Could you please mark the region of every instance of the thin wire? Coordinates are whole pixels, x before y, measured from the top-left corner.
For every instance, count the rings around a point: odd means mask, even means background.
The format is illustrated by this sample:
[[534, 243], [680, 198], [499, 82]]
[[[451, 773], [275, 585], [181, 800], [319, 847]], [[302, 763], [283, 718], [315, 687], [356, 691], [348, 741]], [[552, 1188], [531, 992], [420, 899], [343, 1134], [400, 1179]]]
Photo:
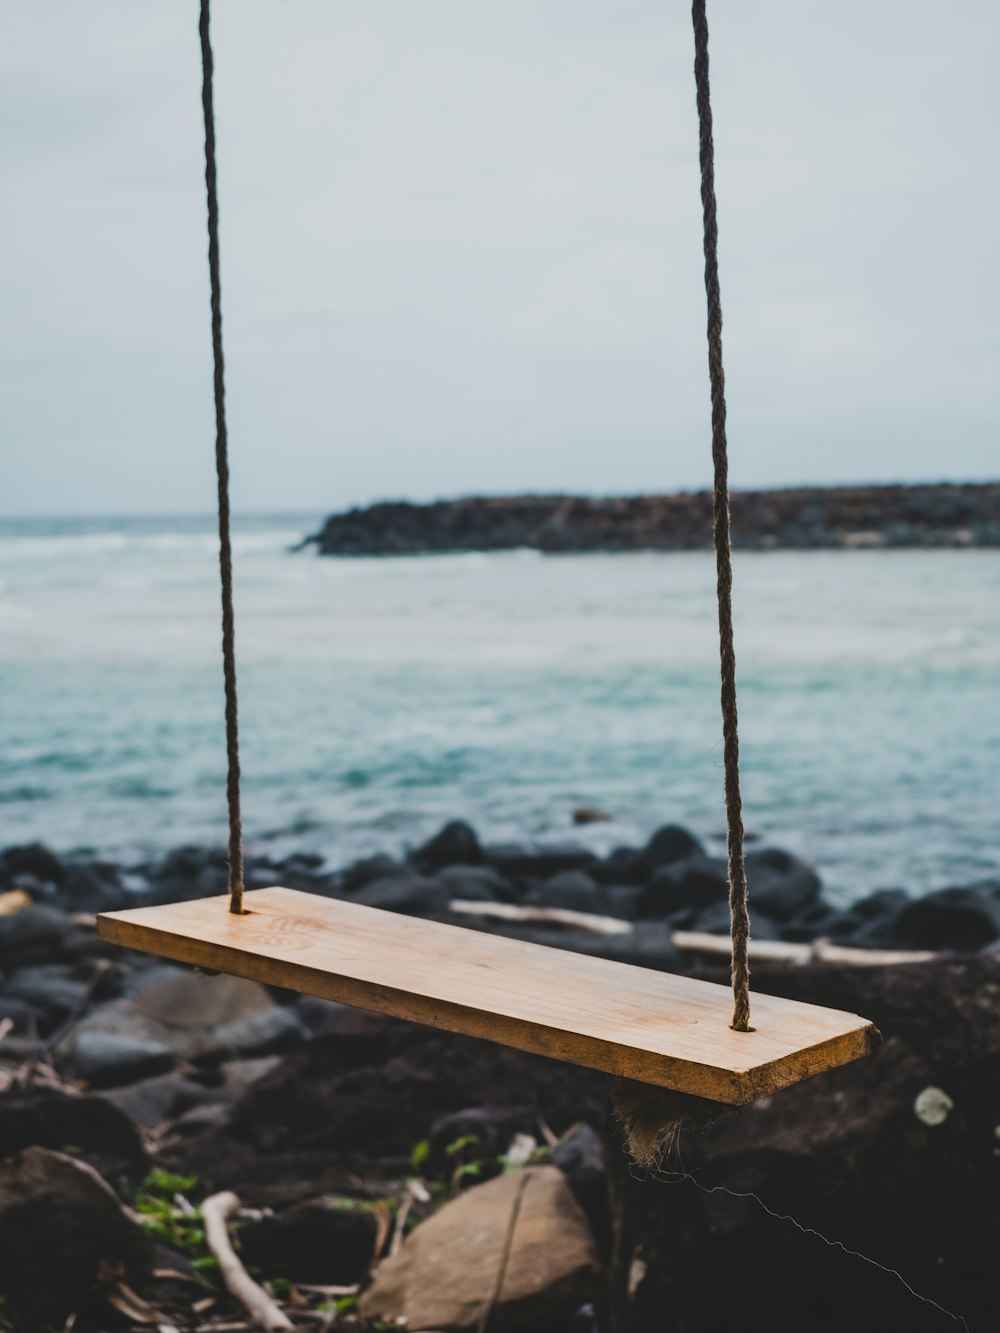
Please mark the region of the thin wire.
[[733, 1029], [743, 1032], [750, 1031], [749, 916], [740, 784], [735, 652], [732, 610], [732, 574], [725, 387], [722, 348], [722, 317], [718, 262], [718, 233], [714, 173], [714, 148], [709, 72], [708, 31], [705, 0], [693, 0], [692, 16], [695, 40], [695, 75], [698, 115], [707, 312], [707, 333], [712, 412], [712, 451], [714, 466], [714, 535], [716, 555], [725, 795], [727, 811], [729, 896], [732, 954], [731, 975], [734, 998]]
[[227, 795], [229, 826], [229, 883], [230, 911], [237, 914], [243, 912], [243, 846], [240, 801], [240, 772], [230, 519], [228, 445], [225, 410], [224, 363], [223, 357], [216, 156], [213, 99], [213, 59], [210, 38], [209, 0], [201, 0], [199, 26], [203, 74], [202, 95], [205, 136], [205, 170], [209, 248], [216, 432], [215, 452], [217, 479], [222, 625], [222, 639], [227, 757]]
[[674, 1183], [667, 1177], [673, 1177], [677, 1180], [689, 1182], [708, 1195], [720, 1193], [739, 1200], [750, 1200], [756, 1203], [767, 1215], [776, 1220], [788, 1223], [804, 1235], [816, 1238], [829, 1247], [839, 1250], [848, 1256], [859, 1259], [868, 1265], [896, 1279], [912, 1297], [933, 1307], [970, 1333], [968, 1324], [964, 1316], [947, 1308], [932, 1298], [916, 1290], [902, 1275], [899, 1271], [847, 1245], [838, 1239], [830, 1238], [815, 1228], [801, 1223], [792, 1215], [778, 1212], [767, 1205], [754, 1191], [736, 1191], [722, 1185], [706, 1186], [687, 1170], [666, 1168], [656, 1176], [665, 1183]]

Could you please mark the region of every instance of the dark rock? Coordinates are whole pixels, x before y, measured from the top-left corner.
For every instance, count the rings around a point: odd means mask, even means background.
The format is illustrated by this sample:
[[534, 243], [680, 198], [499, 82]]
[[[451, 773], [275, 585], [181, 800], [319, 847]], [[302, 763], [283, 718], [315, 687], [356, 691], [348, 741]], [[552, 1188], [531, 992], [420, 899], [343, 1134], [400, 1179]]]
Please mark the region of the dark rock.
[[549, 1160], [564, 1173], [577, 1200], [589, 1220], [603, 1258], [609, 1256], [611, 1241], [611, 1222], [604, 1146], [600, 1136], [591, 1126], [581, 1123], [571, 1128], [554, 1147]]
[[89, 984], [72, 976], [71, 969], [61, 965], [45, 965], [37, 967], [21, 969], [4, 986], [4, 997], [18, 999], [32, 1006], [45, 1022], [50, 1026], [81, 1007], [90, 989]]
[[4, 1262], [3, 1287], [4, 1313], [19, 1321], [21, 1327], [39, 1329], [51, 1323], [61, 1327], [69, 1314], [79, 1315], [85, 1306], [100, 1299], [100, 1285], [116, 1274], [130, 1283], [138, 1283], [150, 1265], [151, 1249], [143, 1228], [126, 1213], [116, 1195], [93, 1168], [69, 1156], [38, 1147], [30, 1147], [0, 1164], [0, 1249]]
[[516, 898], [514, 887], [493, 868], [483, 865], [476, 866], [456, 865], [445, 868], [436, 876], [438, 883], [444, 885], [451, 899], [462, 899], [470, 901], [491, 901], [510, 902]]
[[0, 856], [0, 863], [10, 877], [25, 875], [31, 876], [40, 883], [62, 884], [65, 876], [65, 867], [59, 857], [41, 842], [28, 845], [9, 847]]
[[119, 910], [134, 904], [133, 895], [118, 882], [116, 870], [104, 863], [71, 862], [67, 867], [60, 898], [70, 912], [96, 913]]
[[[170, 1029], [201, 1032], [235, 1022], [273, 1008], [274, 1004], [265, 987], [255, 981], [225, 974], [211, 976], [171, 965], [161, 965], [133, 989], [134, 1008], [139, 1014]], [[178, 1052], [187, 1055], [187, 1051], [178, 1046]]]
[[988, 883], [980, 886], [945, 889], [912, 901], [899, 913], [895, 925], [895, 933], [901, 945], [908, 948], [965, 951], [978, 951], [1000, 939], [1000, 888], [994, 884]]
[[897, 921], [900, 913], [911, 901], [909, 895], [899, 889], [877, 891], [853, 904], [845, 911], [836, 913], [819, 934], [824, 934], [836, 942], [858, 947], [892, 948], [899, 947]]
[[640, 915], [657, 918], [674, 917], [687, 911], [687, 916], [675, 924], [688, 925], [697, 911], [718, 903], [728, 901], [728, 876], [725, 862], [699, 854], [664, 865], [654, 872], [640, 903]]
[[[713, 903], [692, 913], [686, 925], [687, 929], [722, 936], [730, 934], [731, 926], [730, 908], [727, 900]], [[751, 937], [758, 940], [776, 940], [790, 938], [784, 926], [773, 921], [757, 908], [751, 896], [750, 905], [751, 927]], [[809, 935], [810, 942], [814, 936]]]
[[616, 884], [620, 883], [635, 884], [641, 882], [643, 875], [641, 867], [642, 852], [629, 847], [621, 846], [614, 849], [607, 858], [598, 861], [588, 867], [589, 873], [599, 882], [607, 884]]
[[9, 1092], [0, 1099], [0, 1159], [34, 1145], [66, 1152], [71, 1148], [76, 1155], [90, 1164], [117, 1187], [126, 1187], [142, 1178], [148, 1169], [149, 1159], [134, 1127], [122, 1112], [97, 1096], [72, 1096], [49, 1090], [35, 1088], [22, 1092]]
[[633, 920], [638, 917], [644, 892], [640, 886], [628, 884], [610, 884], [604, 890], [602, 910], [605, 914], [625, 920]]
[[763, 849], [747, 853], [745, 858], [749, 893], [751, 904], [775, 920], [784, 921], [790, 920], [818, 900], [821, 889], [820, 880], [810, 865], [780, 849]]
[[495, 844], [484, 848], [485, 860], [506, 877], [524, 877], [530, 879], [548, 879], [562, 872], [583, 869], [588, 870], [598, 862], [595, 854], [574, 844], [556, 844], [540, 846], [520, 844]]
[[76, 1034], [68, 1064], [70, 1072], [94, 1088], [112, 1087], [136, 1081], [171, 1069], [176, 1061], [173, 1052], [162, 1043], [112, 1032], [83, 1031]]
[[353, 893], [368, 884], [383, 879], [404, 877], [412, 872], [403, 863], [387, 855], [375, 855], [352, 863], [342, 873], [342, 885], [348, 893]]
[[696, 838], [682, 826], [666, 825], [656, 831], [640, 854], [636, 867], [638, 875], [645, 880], [650, 880], [663, 868], [682, 862], [704, 857], [703, 848]]
[[202, 1090], [188, 1078], [178, 1074], [169, 1073], [142, 1080], [127, 1087], [106, 1091], [100, 1096], [120, 1110], [135, 1125], [149, 1130], [170, 1120], [200, 1098]]
[[613, 817], [599, 808], [592, 805], [582, 805], [574, 808], [572, 815], [573, 823], [577, 825], [587, 825], [598, 822], [609, 822]]
[[344, 1200], [319, 1198], [302, 1203], [274, 1217], [267, 1217], [240, 1228], [240, 1246], [244, 1261], [257, 1267], [265, 1275], [286, 1277], [294, 1282], [341, 1285], [363, 1282], [372, 1259], [376, 1235], [376, 1222], [371, 1210], [347, 1206]]
[[246, 1057], [261, 1057], [288, 1051], [300, 1044], [304, 1036], [304, 1029], [294, 1007], [276, 1005], [219, 1027], [213, 1032], [216, 1050], [208, 1050], [199, 1056], [199, 1063], [214, 1063], [218, 1058]]
[[0, 1023], [9, 1018], [14, 1025], [13, 1032], [21, 1034], [29, 1032], [33, 1027], [38, 1028], [42, 1014], [27, 1002], [2, 993], [0, 997]]
[[604, 909], [604, 896], [600, 887], [590, 875], [581, 870], [569, 870], [560, 872], [544, 882], [533, 884], [524, 899], [528, 905], [541, 905], [590, 913], [601, 913]]
[[35, 904], [11, 916], [0, 917], [0, 966], [6, 971], [56, 960], [60, 955], [61, 947], [71, 927], [66, 915], [53, 907]]
[[412, 854], [411, 859], [414, 865], [426, 874], [432, 874], [450, 865], [476, 865], [483, 861], [483, 852], [477, 836], [473, 828], [465, 822], [457, 820], [447, 824], [431, 839]]
[[354, 900], [365, 905], [391, 911], [408, 913], [416, 915], [429, 915], [446, 912], [450, 896], [447, 887], [435, 880], [414, 875], [374, 881], [364, 886], [354, 896]]

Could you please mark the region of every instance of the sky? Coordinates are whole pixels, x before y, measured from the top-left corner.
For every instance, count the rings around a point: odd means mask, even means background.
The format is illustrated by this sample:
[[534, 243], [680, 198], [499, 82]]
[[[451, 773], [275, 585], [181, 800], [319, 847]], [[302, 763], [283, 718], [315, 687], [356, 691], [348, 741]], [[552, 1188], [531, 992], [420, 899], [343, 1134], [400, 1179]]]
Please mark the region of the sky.
[[[222, 270], [233, 502], [237, 511], [330, 510], [378, 499], [528, 491], [626, 493], [706, 487], [711, 471], [690, 9], [676, 0], [213, 0]], [[1000, 161], [1000, 7], [992, 0], [709, 0], [732, 482], [737, 487], [885, 480], [980, 479], [1000, 475]], [[196, 0], [5, 0], [0, 26], [0, 514], [210, 512], [214, 503], [211, 355]]]

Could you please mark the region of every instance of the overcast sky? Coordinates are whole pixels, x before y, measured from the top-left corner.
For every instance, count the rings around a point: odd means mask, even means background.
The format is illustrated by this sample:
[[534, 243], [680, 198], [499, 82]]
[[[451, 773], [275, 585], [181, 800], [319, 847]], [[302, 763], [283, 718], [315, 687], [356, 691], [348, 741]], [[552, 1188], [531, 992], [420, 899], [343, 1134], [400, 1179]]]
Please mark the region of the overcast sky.
[[[374, 498], [553, 489], [618, 493], [704, 486], [710, 477], [696, 126], [688, 3], [678, 0], [214, 0], [223, 292], [234, 502], [238, 510], [329, 509]], [[1000, 474], [1000, 295], [996, 254], [1000, 225], [1000, 7], [995, 0], [710, 0], [732, 481], [740, 486], [867, 480], [980, 478]], [[210, 344], [196, 0], [5, 0], [0, 25], [0, 513], [209, 511], [214, 503]]]

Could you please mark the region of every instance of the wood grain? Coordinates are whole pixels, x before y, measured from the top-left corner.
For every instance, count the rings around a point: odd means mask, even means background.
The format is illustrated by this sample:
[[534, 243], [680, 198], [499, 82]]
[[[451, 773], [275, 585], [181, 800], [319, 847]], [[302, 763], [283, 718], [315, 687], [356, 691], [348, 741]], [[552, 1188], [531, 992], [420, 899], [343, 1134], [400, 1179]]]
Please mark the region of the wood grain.
[[869, 1053], [878, 1037], [872, 1024], [855, 1015], [775, 997], [754, 995], [751, 1034], [730, 1030], [731, 996], [728, 987], [382, 911], [276, 886], [247, 893], [245, 915], [231, 915], [224, 897], [103, 914], [97, 922], [100, 938], [128, 947], [499, 1043], [725, 1103], [741, 1104]]

